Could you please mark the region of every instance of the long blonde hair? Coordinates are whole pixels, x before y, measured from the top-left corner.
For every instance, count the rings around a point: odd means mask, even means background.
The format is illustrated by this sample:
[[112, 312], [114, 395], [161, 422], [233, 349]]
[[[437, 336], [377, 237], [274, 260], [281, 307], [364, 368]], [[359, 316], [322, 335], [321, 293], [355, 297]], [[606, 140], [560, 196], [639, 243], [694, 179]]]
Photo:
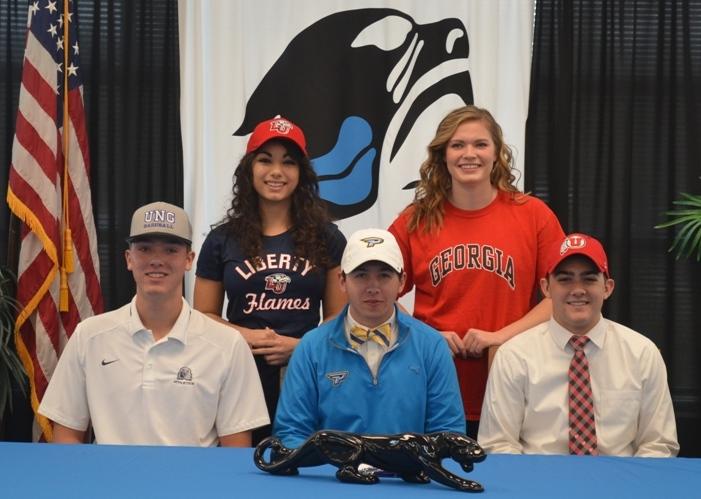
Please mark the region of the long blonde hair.
[[428, 146], [428, 159], [420, 166], [420, 179], [416, 191], [414, 200], [407, 210], [411, 210], [408, 231], [415, 231], [421, 224], [427, 233], [440, 228], [443, 223], [444, 211], [443, 207], [451, 188], [452, 181], [446, 165], [445, 156], [446, 147], [460, 125], [469, 121], [481, 121], [490, 132], [495, 148], [497, 158], [490, 176], [490, 183], [499, 190], [511, 193], [514, 198], [521, 193], [515, 185], [516, 177], [513, 173], [513, 159], [511, 149], [504, 142], [502, 129], [488, 110], [471, 105], [467, 105], [451, 112], [439, 123], [435, 136]]

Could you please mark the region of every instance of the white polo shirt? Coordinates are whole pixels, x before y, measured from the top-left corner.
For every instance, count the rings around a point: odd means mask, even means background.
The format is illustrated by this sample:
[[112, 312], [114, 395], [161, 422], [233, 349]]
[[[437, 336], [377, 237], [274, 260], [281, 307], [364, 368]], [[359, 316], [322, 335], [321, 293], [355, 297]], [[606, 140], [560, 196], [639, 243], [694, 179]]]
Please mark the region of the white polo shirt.
[[86, 319], [79, 324], [63, 352], [38, 411], [51, 420], [70, 428], [84, 431], [92, 420], [96, 442], [102, 444], [217, 446], [218, 437], [252, 429], [269, 423], [259, 376], [249, 346], [236, 330], [209, 318], [189, 306], [185, 300], [179, 317], [169, 334], [157, 342], [140, 321], [134, 300], [117, 310]]

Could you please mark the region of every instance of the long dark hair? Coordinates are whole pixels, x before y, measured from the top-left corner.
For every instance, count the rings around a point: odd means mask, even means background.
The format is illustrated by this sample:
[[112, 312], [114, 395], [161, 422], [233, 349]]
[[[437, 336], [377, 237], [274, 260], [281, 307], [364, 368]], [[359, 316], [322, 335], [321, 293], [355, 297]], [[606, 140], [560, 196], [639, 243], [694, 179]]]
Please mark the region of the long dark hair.
[[[318, 268], [327, 268], [330, 264], [326, 234], [328, 224], [330, 219], [325, 202], [319, 197], [318, 178], [309, 160], [295, 144], [285, 140], [277, 141], [284, 146], [287, 152], [299, 165], [299, 182], [292, 195], [291, 214], [292, 226], [290, 230], [294, 244], [294, 256], [305, 258]], [[239, 244], [246, 258], [255, 260], [263, 258], [262, 227], [259, 209], [259, 197], [253, 186], [252, 168], [258, 149], [243, 156], [234, 173], [231, 205], [222, 223], [226, 226], [229, 233]]]

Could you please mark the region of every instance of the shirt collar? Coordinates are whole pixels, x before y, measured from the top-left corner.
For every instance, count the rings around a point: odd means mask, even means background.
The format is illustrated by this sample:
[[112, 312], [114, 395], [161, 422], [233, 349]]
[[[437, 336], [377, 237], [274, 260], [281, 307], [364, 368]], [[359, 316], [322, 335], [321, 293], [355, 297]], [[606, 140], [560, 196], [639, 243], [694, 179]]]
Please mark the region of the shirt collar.
[[[166, 338], [176, 340], [187, 345], [187, 328], [191, 312], [191, 308], [186, 300], [182, 298], [182, 307], [178, 318], [171, 329]], [[132, 336], [141, 331], [149, 331], [143, 324], [136, 308], [136, 295], [129, 304], [129, 315], [130, 317], [129, 332]]]
[[[568, 330], [561, 325], [552, 317], [549, 321], [548, 329], [555, 343], [564, 351], [573, 333]], [[598, 349], [602, 348], [604, 343], [606, 330], [606, 321], [601, 315], [600, 318], [596, 325], [586, 334], [590, 340]]]

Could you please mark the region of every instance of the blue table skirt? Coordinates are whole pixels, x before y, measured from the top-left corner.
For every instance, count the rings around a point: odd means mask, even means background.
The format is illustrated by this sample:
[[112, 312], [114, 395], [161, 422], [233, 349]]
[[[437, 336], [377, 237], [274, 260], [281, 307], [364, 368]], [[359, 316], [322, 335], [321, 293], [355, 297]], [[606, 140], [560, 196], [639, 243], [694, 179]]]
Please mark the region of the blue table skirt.
[[[444, 497], [468, 494], [434, 483], [426, 485], [409, 484], [395, 478], [384, 478], [376, 485], [343, 484], [335, 480], [335, 468], [330, 466], [301, 469], [300, 475], [292, 477], [273, 476], [258, 470], [252, 462], [252, 449], [245, 449], [78, 445], [10, 443], [0, 443], [0, 497], [5, 498], [157, 498], [244, 498], [307, 499], [400, 498], [404, 499]], [[474, 471], [466, 476], [483, 484], [486, 490], [480, 497], [499, 498], [617, 499], [632, 498], [701, 498], [701, 459], [662, 459], [599, 457], [489, 455], [485, 462], [477, 464]], [[456, 464], [447, 460], [443, 464], [454, 473], [463, 474]]]

